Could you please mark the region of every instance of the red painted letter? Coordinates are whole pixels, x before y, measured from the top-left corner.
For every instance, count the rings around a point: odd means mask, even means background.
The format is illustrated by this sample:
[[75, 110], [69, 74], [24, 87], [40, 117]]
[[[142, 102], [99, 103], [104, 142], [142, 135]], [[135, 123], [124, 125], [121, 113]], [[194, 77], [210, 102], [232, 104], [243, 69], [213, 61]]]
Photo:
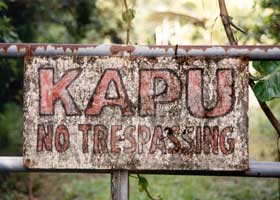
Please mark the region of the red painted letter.
[[179, 77], [172, 70], [164, 69], [157, 69], [151, 70], [145, 69], [147, 70], [140, 70], [140, 88], [139, 92], [140, 100], [139, 99], [140, 107], [140, 115], [143, 116], [151, 115], [155, 115], [156, 111], [156, 103], [165, 103], [172, 102], [180, 98], [181, 94], [181, 83]]
[[[55, 145], [57, 152], [65, 152], [69, 147], [70, 142], [69, 139], [69, 133], [67, 127], [64, 125], [59, 125], [56, 129], [55, 141]], [[61, 140], [61, 135], [63, 139], [63, 143]]]
[[55, 101], [60, 100], [65, 110], [67, 116], [68, 115], [77, 115], [81, 114], [75, 103], [71, 95], [67, 89], [71, 84], [79, 75], [81, 72], [81, 68], [68, 70], [62, 77], [60, 80], [58, 80], [54, 85], [53, 72], [54, 74], [54, 69], [50, 68], [41, 68], [42, 69], [39, 69], [40, 84], [39, 82], [40, 92], [40, 114], [43, 115], [54, 115], [54, 105]]
[[208, 109], [204, 107], [203, 92], [203, 71], [200, 69], [190, 69], [188, 73], [187, 101], [190, 114], [196, 117], [215, 117], [222, 116], [231, 111], [234, 102], [233, 79], [233, 71], [229, 69], [217, 69], [217, 97], [216, 104], [214, 108]]
[[122, 125], [112, 125], [111, 128], [111, 152], [114, 153], [120, 153], [121, 151], [122, 150], [118, 147], [117, 146], [117, 142], [118, 142], [120, 138], [121, 137], [117, 136], [117, 132], [121, 130], [122, 130]]
[[[130, 100], [129, 100], [123, 83], [121, 77], [121, 75], [118, 70], [114, 69], [106, 69], [98, 83], [85, 112], [86, 115], [99, 115], [102, 111], [103, 107], [108, 106], [116, 106], [120, 107], [122, 114], [127, 116], [135, 114], [134, 113], [132, 109]], [[112, 96], [109, 95], [110, 91], [116, 93], [116, 95]], [[115, 91], [111, 88], [111, 91], [109, 87], [113, 84]]]
[[163, 153], [161, 154], [166, 154], [166, 148], [164, 138], [165, 138], [162, 131], [162, 127], [160, 126], [156, 126], [154, 129], [153, 137], [152, 138], [151, 145], [149, 151], [150, 154], [154, 154], [158, 149]]
[[137, 146], [136, 140], [133, 135], [133, 134], [136, 129], [136, 127], [134, 126], [129, 126], [125, 129], [124, 134], [125, 140], [129, 141], [130, 145], [131, 146], [127, 147], [125, 145], [124, 150], [124, 152], [127, 153], [134, 153], [136, 150], [136, 144]]
[[212, 148], [212, 153], [216, 155], [218, 155], [218, 142], [219, 130], [218, 126], [214, 126], [212, 132], [211, 127], [207, 126], [204, 126], [203, 133], [204, 133], [203, 138], [203, 147], [202, 147], [205, 154], [209, 154], [211, 150], [211, 146]]
[[[228, 155], [233, 153], [235, 148], [235, 139], [233, 138], [227, 138], [226, 140], [226, 134], [229, 133], [233, 132], [233, 128], [231, 127], [227, 127], [223, 129], [220, 134], [220, 145], [221, 151], [224, 155]], [[225, 141], [227, 141], [228, 145], [228, 149], [226, 146]]]
[[43, 151], [44, 146], [47, 151], [52, 151], [52, 145], [53, 129], [53, 125], [47, 125], [47, 132], [46, 134], [44, 126], [43, 124], [39, 124], [38, 126], [37, 135], [37, 152], [39, 152]]
[[82, 143], [82, 147], [83, 153], [87, 153], [89, 152], [88, 149], [88, 133], [90, 129], [91, 131], [92, 125], [88, 124], [79, 124], [78, 126], [78, 130], [81, 131], [82, 131], [83, 135]]
[[147, 144], [148, 144], [149, 141], [151, 137], [151, 135], [149, 127], [148, 127], [144, 125], [139, 125], [138, 128], [138, 152], [139, 154], [143, 153], [144, 149], [143, 146]]
[[108, 132], [106, 126], [99, 124], [94, 126], [94, 138], [93, 136], [94, 143], [94, 147], [93, 151], [95, 155], [96, 154], [108, 153], [107, 138], [108, 140]]

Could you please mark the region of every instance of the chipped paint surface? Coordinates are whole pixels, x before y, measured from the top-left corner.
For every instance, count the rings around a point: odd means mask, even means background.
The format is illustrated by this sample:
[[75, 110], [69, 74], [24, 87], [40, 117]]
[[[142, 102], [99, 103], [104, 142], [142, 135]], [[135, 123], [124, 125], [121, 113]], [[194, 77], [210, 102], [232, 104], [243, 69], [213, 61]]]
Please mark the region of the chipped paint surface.
[[102, 45], [80, 44], [56, 44], [24, 43], [0, 43], [0, 57], [20, 57], [41, 56], [55, 56], [59, 55], [70, 56], [143, 56], [147, 57], [170, 56], [174, 56], [175, 54], [178, 56], [191, 56], [218, 57], [245, 57], [254, 60], [280, 60], [280, 45], [251, 45], [229, 46], [203, 45], [205, 46], [189, 45], [174, 45], [176, 46], [166, 45]]
[[[26, 60], [24, 90], [24, 163], [27, 168], [70, 169], [104, 169], [159, 170], [246, 170], [248, 166], [248, 129], [247, 121], [248, 99], [248, 84], [247, 61], [237, 58], [215, 58], [211, 59], [200, 57], [158, 57], [154, 58], [136, 57], [34, 57]], [[116, 52], [123, 49], [113, 49]]]

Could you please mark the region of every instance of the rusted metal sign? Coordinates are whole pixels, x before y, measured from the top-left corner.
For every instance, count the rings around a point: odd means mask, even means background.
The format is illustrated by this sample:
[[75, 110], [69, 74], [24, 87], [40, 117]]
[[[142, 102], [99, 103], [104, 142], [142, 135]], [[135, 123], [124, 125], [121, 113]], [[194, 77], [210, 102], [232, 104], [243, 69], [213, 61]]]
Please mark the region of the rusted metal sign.
[[248, 98], [248, 84], [247, 61], [237, 58], [215, 58], [191, 57], [187, 58], [161, 57], [152, 58], [136, 57], [36, 57], [26, 59], [24, 89], [24, 163], [27, 168], [77, 169], [113, 169], [146, 170], [246, 170], [248, 166], [248, 129], [247, 120]]

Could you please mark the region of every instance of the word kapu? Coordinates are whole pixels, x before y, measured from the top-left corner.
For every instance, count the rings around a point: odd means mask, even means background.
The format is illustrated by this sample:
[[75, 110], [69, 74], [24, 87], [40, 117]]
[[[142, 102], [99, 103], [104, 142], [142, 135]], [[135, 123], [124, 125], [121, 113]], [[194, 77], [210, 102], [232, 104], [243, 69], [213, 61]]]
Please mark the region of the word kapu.
[[[216, 105], [210, 109], [205, 108], [203, 100], [203, 69], [193, 68], [186, 71], [186, 101], [188, 110], [192, 116], [201, 118], [202, 117], [209, 118], [223, 116], [231, 111], [234, 103], [233, 76], [233, 70], [229, 69], [218, 69], [216, 73], [217, 83], [217, 96]], [[165, 104], [174, 102], [181, 98], [183, 81], [178, 76], [175, 71], [168, 69], [139, 69], [138, 107], [139, 117], [152, 116], [156, 114], [156, 104]], [[39, 68], [40, 105], [39, 108], [40, 115], [54, 115], [55, 102], [60, 100], [64, 108], [66, 115], [70, 116], [81, 115], [82, 111], [76, 104], [67, 88], [80, 76], [82, 68], [71, 69], [67, 71], [58, 81], [54, 82], [54, 68]], [[106, 69], [101, 76], [89, 101], [84, 111], [85, 116], [99, 116], [102, 112], [103, 108], [107, 106], [119, 108], [123, 116], [134, 116], [136, 112], [128, 95], [119, 69]], [[109, 94], [110, 84], [114, 84], [116, 96], [112, 97]], [[159, 90], [155, 87], [158, 82], [162, 83], [164, 87]]]

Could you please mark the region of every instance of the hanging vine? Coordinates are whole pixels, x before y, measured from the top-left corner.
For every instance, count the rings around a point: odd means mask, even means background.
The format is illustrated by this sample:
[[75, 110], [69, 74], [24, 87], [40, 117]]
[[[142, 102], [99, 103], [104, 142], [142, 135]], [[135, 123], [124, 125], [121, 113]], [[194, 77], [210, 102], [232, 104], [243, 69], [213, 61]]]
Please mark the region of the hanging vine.
[[147, 195], [149, 199], [154, 200], [163, 200], [160, 196], [156, 197], [152, 196], [148, 189], [149, 184], [147, 179], [143, 176], [138, 174], [136, 174], [137, 176], [130, 175], [130, 177], [137, 179], [138, 179], [138, 190], [141, 192], [145, 192]]

